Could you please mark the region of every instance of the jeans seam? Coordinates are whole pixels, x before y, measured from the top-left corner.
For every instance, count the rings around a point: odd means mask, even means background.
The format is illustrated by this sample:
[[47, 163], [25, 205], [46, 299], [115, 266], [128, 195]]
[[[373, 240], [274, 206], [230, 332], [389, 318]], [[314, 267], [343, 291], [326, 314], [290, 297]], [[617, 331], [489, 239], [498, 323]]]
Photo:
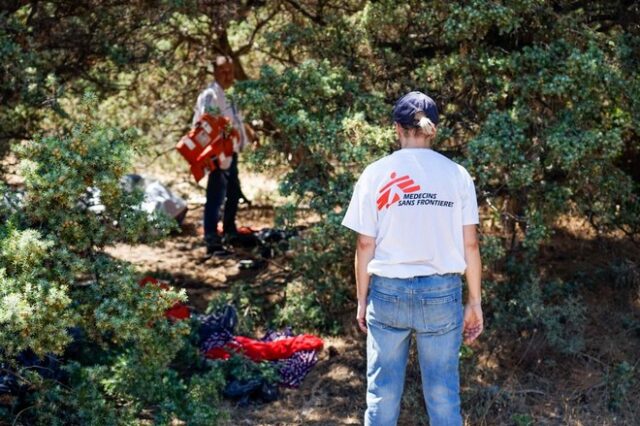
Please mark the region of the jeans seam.
[[424, 297], [420, 299], [423, 305], [438, 305], [442, 304], [451, 303], [457, 301], [457, 297], [454, 295], [446, 295], [444, 296], [428, 297]]

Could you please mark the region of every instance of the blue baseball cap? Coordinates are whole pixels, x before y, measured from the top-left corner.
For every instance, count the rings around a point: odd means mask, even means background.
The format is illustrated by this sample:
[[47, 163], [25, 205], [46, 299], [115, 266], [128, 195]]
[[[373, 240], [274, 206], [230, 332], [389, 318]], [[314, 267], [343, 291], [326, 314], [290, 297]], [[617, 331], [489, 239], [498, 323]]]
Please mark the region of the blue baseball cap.
[[400, 98], [395, 104], [393, 110], [393, 120], [404, 127], [415, 127], [417, 124], [415, 118], [415, 114], [420, 111], [424, 112], [427, 118], [429, 118], [436, 126], [439, 122], [437, 106], [434, 100], [420, 91], [412, 91]]

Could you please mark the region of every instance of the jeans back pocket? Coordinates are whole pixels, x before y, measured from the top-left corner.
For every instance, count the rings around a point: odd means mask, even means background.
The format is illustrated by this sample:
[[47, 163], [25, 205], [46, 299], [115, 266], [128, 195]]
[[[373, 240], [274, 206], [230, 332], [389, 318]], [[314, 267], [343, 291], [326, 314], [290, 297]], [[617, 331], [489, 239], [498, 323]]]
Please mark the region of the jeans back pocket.
[[380, 324], [392, 327], [396, 326], [398, 319], [398, 308], [400, 301], [399, 295], [390, 294], [388, 291], [371, 288], [369, 295], [369, 299], [367, 309], [367, 319], [375, 321]]
[[436, 334], [443, 334], [462, 325], [462, 315], [461, 290], [459, 287], [448, 294], [428, 295], [423, 295], [420, 300], [420, 306], [422, 311], [423, 323], [423, 330], [420, 331]]

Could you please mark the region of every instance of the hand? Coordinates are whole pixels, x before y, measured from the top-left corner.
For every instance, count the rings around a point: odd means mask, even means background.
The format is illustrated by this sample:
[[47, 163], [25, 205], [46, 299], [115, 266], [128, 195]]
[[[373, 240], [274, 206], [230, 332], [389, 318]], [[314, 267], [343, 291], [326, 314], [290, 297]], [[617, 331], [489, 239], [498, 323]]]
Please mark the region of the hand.
[[356, 320], [359, 327], [362, 332], [367, 333], [367, 326], [365, 317], [366, 311], [366, 301], [360, 302], [361, 301], [358, 302]]
[[463, 339], [465, 344], [470, 344], [483, 332], [483, 315], [481, 305], [477, 303], [465, 305], [464, 312]]

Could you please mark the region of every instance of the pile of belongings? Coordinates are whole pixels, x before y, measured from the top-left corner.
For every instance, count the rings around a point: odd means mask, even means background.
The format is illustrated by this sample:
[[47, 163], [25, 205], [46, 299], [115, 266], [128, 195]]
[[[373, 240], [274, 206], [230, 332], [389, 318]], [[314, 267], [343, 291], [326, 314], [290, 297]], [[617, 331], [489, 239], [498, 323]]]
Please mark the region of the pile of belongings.
[[[187, 213], [187, 202], [180, 197], [174, 194], [164, 185], [155, 179], [135, 174], [127, 174], [122, 178], [120, 183], [125, 191], [132, 192], [137, 189], [141, 190], [144, 195], [143, 201], [138, 208], [147, 213], [150, 218], [156, 213], [163, 213], [168, 216], [174, 218], [181, 225]], [[100, 189], [92, 187], [87, 189], [87, 200], [84, 202], [89, 210], [97, 214], [102, 213], [106, 207], [100, 202]]]
[[[197, 330], [199, 347], [204, 358], [224, 362], [234, 356], [244, 357], [250, 363], [269, 362], [278, 373], [278, 382], [267, 382], [262, 376], [245, 379], [230, 377], [223, 392], [224, 396], [238, 400], [242, 406], [253, 397], [267, 403], [278, 398], [278, 385], [290, 388], [297, 388], [318, 361], [317, 353], [323, 348], [324, 341], [316, 336], [303, 334], [295, 336], [289, 328], [279, 332], [269, 331], [261, 340], [235, 335], [234, 331], [238, 321], [237, 312], [233, 306], [227, 305], [212, 315], [195, 315], [183, 302], [175, 302], [165, 313], [165, 317], [171, 321], [192, 320]], [[67, 381], [67, 375], [61, 367], [62, 359], [49, 354], [40, 358], [28, 349], [22, 352], [16, 359], [16, 364], [22, 369], [31, 369], [38, 372], [43, 378], [56, 380], [62, 383]], [[6, 397], [22, 399], [28, 391], [28, 385], [21, 384], [18, 373], [11, 370], [10, 366], [0, 363], [0, 406]], [[86, 337], [80, 328], [69, 329], [73, 342], [66, 349], [64, 359], [77, 359], [86, 349]], [[139, 286], [153, 285], [165, 290], [169, 288], [167, 284], [152, 277], [146, 276], [139, 282]]]
[[[237, 233], [229, 238], [226, 242], [232, 245], [249, 249], [257, 247], [261, 257], [267, 259], [275, 257], [276, 253], [285, 251], [289, 249], [289, 239], [299, 236], [299, 229], [295, 228], [286, 230], [271, 228], [263, 228], [260, 230], [255, 230], [250, 227], [242, 226], [238, 228]], [[218, 234], [223, 236], [222, 226], [218, 225]]]
[[260, 254], [264, 259], [273, 258], [277, 252], [283, 252], [289, 249], [289, 244], [288, 240], [299, 235], [298, 229], [285, 230], [268, 228], [264, 228], [255, 234], [255, 235], [259, 242]]
[[237, 314], [234, 307], [227, 304], [224, 308], [212, 315], [204, 315], [197, 317], [201, 324], [199, 330], [200, 348], [206, 358], [213, 359], [229, 359], [232, 354], [240, 354], [256, 362], [269, 361], [277, 364], [280, 377], [279, 384], [286, 387], [293, 388], [299, 387], [307, 374], [317, 362], [317, 354], [323, 347], [324, 341], [317, 336], [304, 334], [294, 336], [290, 329], [279, 332], [269, 331], [260, 339], [252, 339], [247, 337], [234, 335], [234, 330], [237, 323]]
[[[164, 185], [155, 179], [135, 174], [126, 174], [120, 181], [122, 188], [129, 193], [137, 189], [141, 190], [144, 195], [143, 202], [136, 208], [147, 213], [150, 218], [157, 212], [161, 212], [174, 219], [181, 225], [186, 215], [188, 210], [186, 201], [173, 193]], [[0, 220], [5, 220], [5, 215], [19, 211], [22, 207], [24, 195], [24, 190], [8, 190], [0, 196]], [[81, 206], [96, 214], [104, 213], [105, 207], [100, 200], [101, 192], [97, 187], [87, 187], [85, 196], [79, 202]]]
[[[278, 385], [290, 388], [297, 388], [318, 361], [318, 352], [323, 349], [324, 341], [317, 336], [305, 334], [294, 335], [289, 327], [279, 332], [269, 331], [260, 339], [234, 335], [238, 321], [237, 310], [231, 305], [226, 305], [218, 311], [209, 315], [192, 315], [198, 327], [198, 337], [200, 349], [205, 358], [213, 360], [228, 360], [234, 355], [242, 356], [253, 362], [271, 362], [278, 372]], [[267, 403], [277, 398], [277, 386], [265, 382], [259, 378], [247, 380], [232, 379], [227, 385], [223, 393], [227, 397], [240, 400], [241, 404], [247, 403], [250, 398], [256, 397]], [[181, 302], [177, 302], [164, 313], [166, 317], [174, 321], [192, 318], [189, 308]], [[140, 281], [140, 285], [152, 284], [167, 290], [168, 285], [152, 277], [147, 276]]]

